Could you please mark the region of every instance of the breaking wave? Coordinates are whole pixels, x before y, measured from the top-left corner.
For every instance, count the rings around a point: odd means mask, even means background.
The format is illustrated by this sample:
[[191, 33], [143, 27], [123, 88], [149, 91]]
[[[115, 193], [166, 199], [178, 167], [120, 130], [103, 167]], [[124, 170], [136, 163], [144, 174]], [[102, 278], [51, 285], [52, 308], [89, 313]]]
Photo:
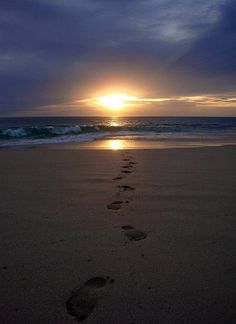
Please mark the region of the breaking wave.
[[231, 122], [219, 120], [207, 120], [197, 122], [193, 119], [182, 119], [175, 120], [171, 119], [161, 120], [157, 118], [143, 119], [137, 119], [123, 120], [117, 125], [110, 124], [106, 122], [98, 122], [91, 125], [91, 121], [85, 124], [55, 125], [49, 125], [31, 126], [27, 125], [23, 127], [0, 127], [0, 147], [14, 145], [41, 144], [91, 141], [107, 137], [134, 136], [138, 138], [142, 137], [144, 139], [151, 136], [155, 136], [156, 138], [177, 137], [186, 136], [184, 137], [199, 136], [207, 136], [223, 134], [236, 134], [236, 121]]

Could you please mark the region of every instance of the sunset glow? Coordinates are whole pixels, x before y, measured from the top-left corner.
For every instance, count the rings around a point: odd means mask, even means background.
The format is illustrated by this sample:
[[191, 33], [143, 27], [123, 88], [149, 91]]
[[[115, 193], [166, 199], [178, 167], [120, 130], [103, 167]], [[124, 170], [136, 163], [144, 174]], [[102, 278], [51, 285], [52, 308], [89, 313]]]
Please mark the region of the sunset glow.
[[98, 100], [96, 100], [98, 104], [106, 108], [108, 108], [114, 110], [119, 110], [130, 104], [129, 102], [134, 100], [136, 99], [135, 97], [131, 97], [125, 94], [111, 94], [113, 95], [103, 96], [96, 99]]

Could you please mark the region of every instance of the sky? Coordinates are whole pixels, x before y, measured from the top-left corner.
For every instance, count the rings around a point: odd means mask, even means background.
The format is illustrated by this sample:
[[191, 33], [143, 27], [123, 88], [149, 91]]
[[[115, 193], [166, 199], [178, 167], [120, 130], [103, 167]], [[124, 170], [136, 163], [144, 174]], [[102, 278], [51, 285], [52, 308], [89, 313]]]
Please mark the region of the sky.
[[129, 115], [194, 116], [236, 116], [236, 1], [226, 0], [81, 0], [0, 0], [0, 116], [63, 116], [109, 115], [108, 109], [93, 104], [93, 98], [116, 93], [123, 93], [139, 99], [121, 110], [120, 114]]

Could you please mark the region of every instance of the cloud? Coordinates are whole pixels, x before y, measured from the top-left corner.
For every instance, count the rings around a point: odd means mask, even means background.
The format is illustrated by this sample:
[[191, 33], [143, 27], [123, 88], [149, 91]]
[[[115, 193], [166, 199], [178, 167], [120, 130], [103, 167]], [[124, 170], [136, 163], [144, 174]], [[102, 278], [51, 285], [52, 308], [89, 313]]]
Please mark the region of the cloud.
[[[197, 105], [206, 106], [204, 105], [215, 107], [213, 106], [230, 107], [236, 107], [236, 96], [234, 96], [224, 97], [219, 95], [217, 96], [212, 95], [192, 96], [177, 96], [169, 97], [161, 98], [163, 97], [153, 98], [146, 98], [130, 97], [125, 95], [121, 95], [122, 102], [125, 104], [147, 104], [169, 102], [179, 102], [197, 104]], [[81, 103], [85, 103], [89, 105], [101, 105], [101, 97], [97, 98], [92, 98], [79, 100], [74, 102], [75, 106], [77, 103], [77, 105]]]
[[235, 75], [236, 69], [236, 62], [235, 58], [236, 54], [236, 26], [234, 17], [236, 13], [236, 2], [232, 2], [227, 6], [225, 5], [221, 7], [221, 20], [215, 25], [214, 29], [212, 29], [202, 38], [195, 42], [195, 43], [189, 52], [176, 62], [181, 68], [187, 69], [191, 69], [192, 72], [196, 73], [197, 71], [205, 75], [231, 76]]
[[[130, 97], [122, 101], [124, 104], [126, 114], [131, 115], [157, 115], [161, 116], [176, 115], [185, 116], [189, 115], [200, 116], [207, 116], [211, 115], [215, 116], [219, 115], [224, 116], [230, 116], [236, 109], [236, 97], [232, 95], [228, 97], [209, 95], [205, 96], [180, 96], [161, 98], [140, 98]], [[107, 111], [99, 98], [87, 98], [89, 99], [76, 100], [65, 102], [54, 103], [40, 106], [37, 111], [30, 109], [23, 110], [16, 115], [21, 116], [33, 116], [37, 115], [42, 116], [52, 116], [56, 114], [59, 116], [75, 115], [73, 116], [100, 115], [106, 115]], [[124, 111], [121, 110], [121, 116]]]
[[10, 113], [49, 104], [67, 102], [76, 97], [85, 98], [96, 87], [100, 88], [116, 80], [118, 84], [130, 85], [144, 91], [146, 96], [171, 96], [192, 95], [200, 93], [229, 92], [234, 90], [236, 66], [235, 24], [234, 14], [236, 10], [234, 2], [227, 0], [204, 1], [182, 0], [133, 0], [129, 1], [101, 0], [11, 0], [2, 0], [0, 6], [0, 101], [1, 113]]

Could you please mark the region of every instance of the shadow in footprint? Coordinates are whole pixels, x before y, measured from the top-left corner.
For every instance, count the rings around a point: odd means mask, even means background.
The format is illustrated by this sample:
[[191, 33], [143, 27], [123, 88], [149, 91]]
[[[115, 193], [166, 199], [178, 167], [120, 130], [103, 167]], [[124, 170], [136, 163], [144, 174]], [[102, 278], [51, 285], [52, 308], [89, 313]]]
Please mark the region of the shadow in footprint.
[[117, 186], [121, 189], [123, 190], [121, 191], [131, 191], [135, 190], [135, 188], [128, 185], [119, 185], [121, 186]]
[[130, 231], [125, 233], [125, 234], [128, 238], [129, 240], [133, 241], [137, 241], [145, 239], [147, 236], [147, 234], [146, 233], [139, 230], [132, 230]]
[[110, 209], [115, 210], [119, 210], [121, 207], [123, 203], [123, 201], [113, 201], [112, 203], [107, 205], [107, 208]]
[[129, 174], [133, 172], [129, 170], [128, 170], [123, 170], [120, 172], [127, 174]]
[[89, 280], [80, 288], [72, 292], [71, 296], [66, 303], [67, 312], [71, 315], [75, 317], [78, 321], [82, 321], [86, 319], [92, 312], [97, 304], [98, 299], [101, 293], [103, 288], [109, 283], [110, 284], [114, 282], [114, 280], [108, 277], [96, 277]]
[[125, 225], [121, 227], [123, 230], [130, 230], [134, 229], [134, 227], [130, 225]]
[[123, 179], [123, 177], [121, 176], [116, 176], [118, 177], [114, 177], [113, 180], [118, 181]]

